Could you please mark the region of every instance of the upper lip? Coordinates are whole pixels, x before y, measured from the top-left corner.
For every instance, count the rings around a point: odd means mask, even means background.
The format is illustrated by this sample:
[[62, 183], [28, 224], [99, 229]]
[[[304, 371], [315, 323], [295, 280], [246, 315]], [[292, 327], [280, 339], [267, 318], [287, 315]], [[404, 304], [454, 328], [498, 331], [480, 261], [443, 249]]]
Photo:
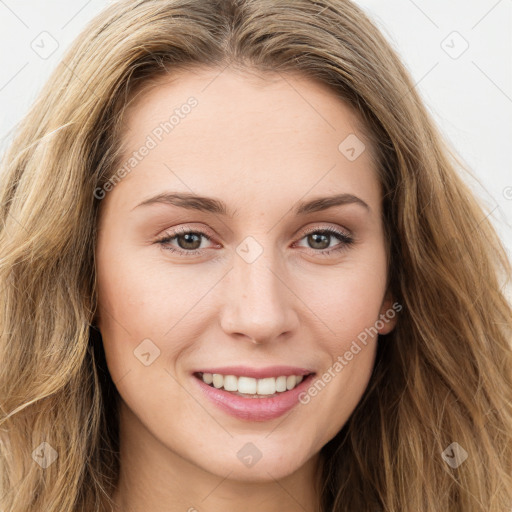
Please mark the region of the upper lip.
[[253, 368], [245, 366], [231, 366], [227, 367], [205, 368], [196, 371], [193, 373], [205, 373], [240, 376], [250, 377], [258, 379], [273, 377], [297, 375], [301, 375], [305, 376], [315, 372], [311, 370], [299, 367], [283, 366], [272, 366], [261, 368]]

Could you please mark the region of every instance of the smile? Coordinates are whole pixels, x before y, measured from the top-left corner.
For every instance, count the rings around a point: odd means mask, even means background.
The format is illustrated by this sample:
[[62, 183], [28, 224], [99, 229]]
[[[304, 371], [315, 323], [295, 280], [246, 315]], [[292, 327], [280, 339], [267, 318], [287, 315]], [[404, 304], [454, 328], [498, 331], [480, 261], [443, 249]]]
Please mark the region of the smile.
[[274, 396], [278, 394], [294, 389], [297, 385], [301, 383], [304, 377], [303, 375], [291, 375], [287, 376], [271, 377], [259, 379], [243, 376], [228, 375], [205, 373], [199, 373], [198, 377], [202, 378], [203, 382], [218, 389], [222, 389], [240, 396], [255, 398]]
[[[203, 396], [211, 403], [222, 412], [241, 420], [250, 421], [266, 421], [278, 418], [291, 410], [300, 403], [299, 397], [309, 386], [315, 374], [307, 371], [298, 369], [281, 371], [274, 369], [275, 377], [269, 376], [269, 370], [261, 371], [243, 371], [254, 375], [238, 375], [234, 373], [193, 372], [193, 381], [197, 383]], [[289, 373], [283, 376], [282, 373]]]

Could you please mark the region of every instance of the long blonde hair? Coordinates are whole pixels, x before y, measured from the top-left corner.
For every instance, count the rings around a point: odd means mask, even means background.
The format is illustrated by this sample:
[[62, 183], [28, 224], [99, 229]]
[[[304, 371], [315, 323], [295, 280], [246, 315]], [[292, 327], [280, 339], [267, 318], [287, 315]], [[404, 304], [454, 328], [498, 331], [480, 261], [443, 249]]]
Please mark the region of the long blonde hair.
[[[280, 73], [299, 72], [325, 84], [360, 113], [375, 147], [383, 192], [383, 213], [389, 248], [389, 285], [394, 298], [403, 306], [395, 330], [379, 339], [375, 368], [363, 398], [341, 431], [322, 450], [321, 499], [324, 512], [440, 512], [502, 512], [512, 508], [512, 311], [502, 289], [510, 281], [511, 265], [486, 213], [459, 174], [465, 165], [442, 138], [422, 103], [411, 78], [390, 45], [363, 12], [349, 0], [123, 0], [108, 7], [87, 26], [62, 59], [17, 130], [0, 168], [0, 358], [0, 509], [5, 512], [85, 512], [109, 510], [119, 471], [117, 392], [106, 367], [99, 334], [91, 325], [96, 311], [95, 245], [97, 216], [101, 202], [93, 193], [115, 173], [119, 160], [123, 113], [132, 97], [158, 77], [194, 65], [222, 69], [227, 66]], [[441, 453], [453, 449], [456, 442], [468, 455], [456, 468], [446, 462]]]

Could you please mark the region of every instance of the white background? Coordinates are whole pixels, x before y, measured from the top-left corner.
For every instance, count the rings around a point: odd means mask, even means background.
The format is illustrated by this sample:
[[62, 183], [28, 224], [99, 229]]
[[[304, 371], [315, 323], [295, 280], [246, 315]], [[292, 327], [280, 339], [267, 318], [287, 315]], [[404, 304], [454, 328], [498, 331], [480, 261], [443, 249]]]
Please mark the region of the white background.
[[[402, 57], [412, 75], [417, 88], [444, 134], [452, 143], [478, 181], [468, 176], [464, 177], [483, 202], [512, 258], [512, 79], [512, 0], [360, 0], [356, 1], [369, 14]], [[11, 129], [22, 117], [68, 46], [89, 20], [108, 4], [108, 0], [52, 0], [43, 2], [36, 0], [0, 0], [0, 152], [4, 150], [9, 141]], [[33, 48], [47, 37], [45, 48], [50, 51], [53, 43], [57, 48], [52, 55], [42, 58]]]

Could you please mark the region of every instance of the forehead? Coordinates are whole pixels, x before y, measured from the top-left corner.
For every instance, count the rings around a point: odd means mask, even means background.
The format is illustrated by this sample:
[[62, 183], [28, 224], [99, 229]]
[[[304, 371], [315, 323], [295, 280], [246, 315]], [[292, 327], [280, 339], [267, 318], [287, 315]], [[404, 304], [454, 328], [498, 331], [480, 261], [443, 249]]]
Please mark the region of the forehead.
[[[297, 199], [311, 190], [318, 193], [331, 191], [358, 192], [366, 191], [375, 201], [379, 193], [373, 148], [366, 137], [363, 124], [358, 114], [325, 85], [298, 74], [256, 74], [237, 71], [207, 68], [184, 70], [160, 78], [137, 94], [124, 116], [122, 139], [124, 150], [122, 164], [132, 159], [131, 170], [116, 187], [114, 194], [129, 193], [129, 187], [137, 187], [138, 196], [165, 188], [218, 196], [235, 195], [241, 199], [288, 190], [291, 198]], [[143, 157], [133, 163], [133, 153], [150, 146]], [[356, 158], [347, 158], [346, 149], [356, 149]]]
[[[243, 141], [256, 143], [263, 138], [270, 145], [284, 141], [285, 135], [289, 135], [287, 143], [321, 138], [325, 140], [325, 145], [336, 143], [342, 134], [355, 133], [362, 139], [366, 139], [367, 128], [356, 111], [324, 84], [298, 73], [266, 73], [228, 69], [192, 68], [188, 70], [182, 69], [154, 80], [138, 91], [125, 112], [122, 138], [127, 147], [132, 148], [143, 142], [141, 136], [152, 133], [162, 123], [169, 122], [174, 115], [170, 129], [164, 131], [163, 137], [172, 133], [172, 139], [188, 138], [189, 132], [187, 125], [199, 136], [206, 137], [203, 142], [231, 136]], [[195, 104], [192, 109], [187, 106], [192, 100]], [[275, 139], [276, 132], [282, 135], [279, 139]]]

